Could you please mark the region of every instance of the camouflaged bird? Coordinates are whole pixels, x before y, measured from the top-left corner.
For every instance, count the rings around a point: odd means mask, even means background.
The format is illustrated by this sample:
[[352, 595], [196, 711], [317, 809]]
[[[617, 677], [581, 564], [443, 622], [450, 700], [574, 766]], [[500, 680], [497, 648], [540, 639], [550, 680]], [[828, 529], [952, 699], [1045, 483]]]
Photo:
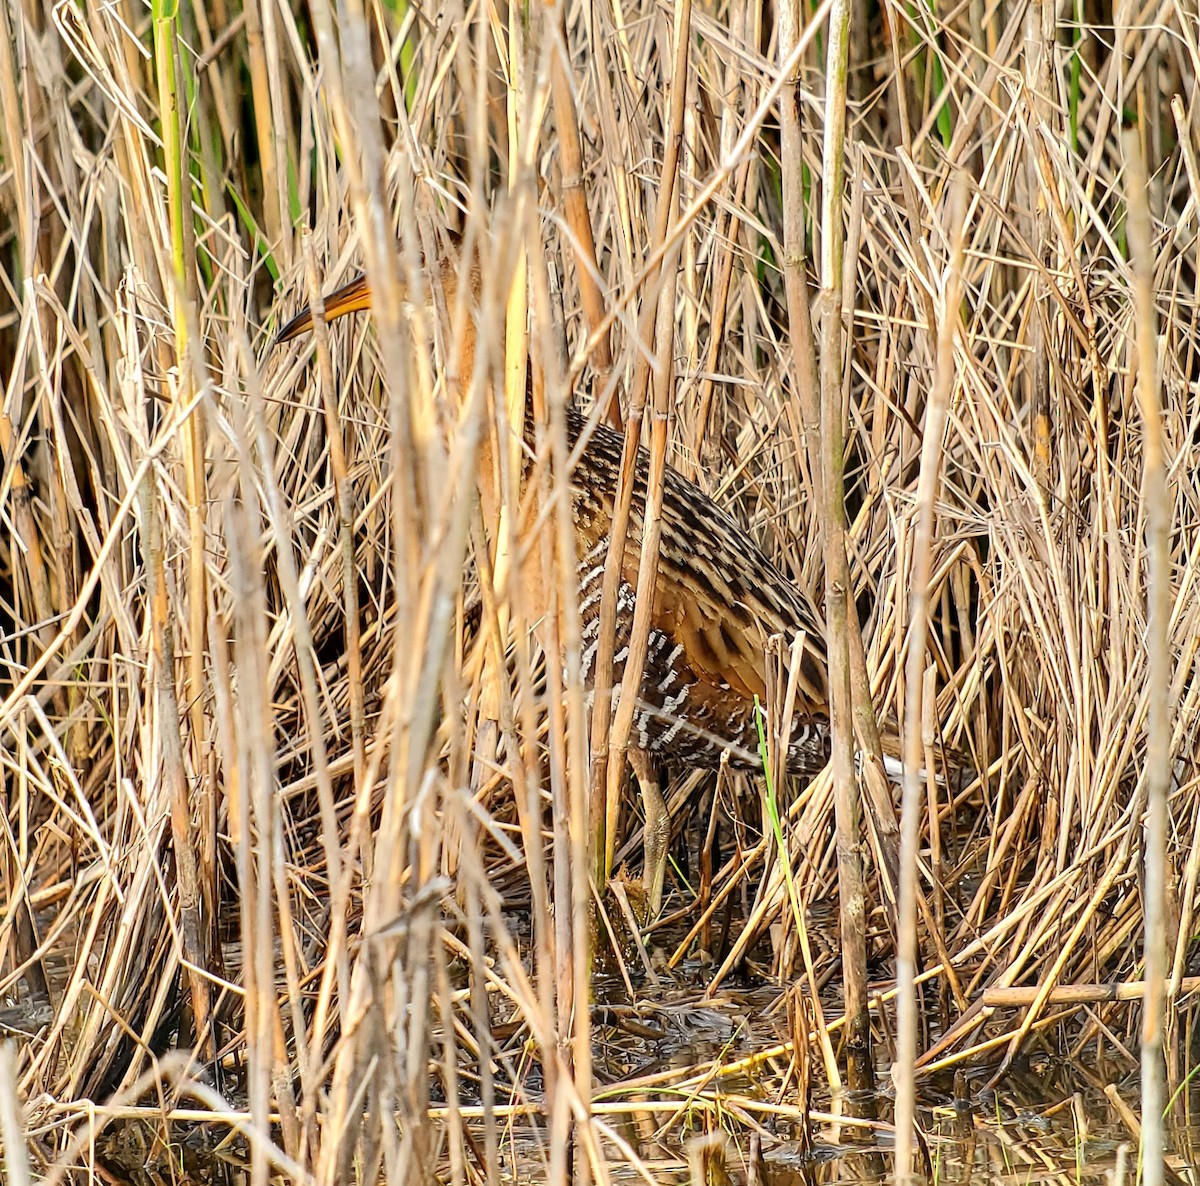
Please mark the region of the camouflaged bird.
[[[642, 752], [633, 754], [646, 806], [645, 880], [652, 913], [660, 909], [669, 827], [665, 806], [643, 756], [684, 766], [716, 766], [726, 752], [733, 766], [761, 769], [754, 702], [766, 703], [766, 642], [772, 635], [782, 635], [787, 646], [802, 632], [804, 641], [787, 763], [792, 773], [816, 773], [826, 762], [829, 750], [827, 674], [822, 623], [807, 595], [780, 571], [748, 534], [692, 482], [668, 466], [660, 519], [661, 539], [646, 659], [629, 744]], [[578, 593], [583, 639], [583, 675], [590, 691], [599, 643], [601, 589], [612, 524], [624, 438], [605, 424], [596, 424], [570, 478], [578, 564]], [[648, 451], [639, 448], [631, 517], [625, 545], [615, 627], [614, 688], [619, 688], [629, 651], [649, 467]], [[480, 280], [477, 268], [467, 271], [472, 316], [459, 344], [460, 390], [466, 391], [474, 363]], [[364, 275], [324, 299], [326, 321], [371, 306], [371, 289]], [[484, 512], [491, 522], [499, 505], [490, 446], [483, 446], [479, 461]], [[460, 283], [459, 268], [447, 262], [439, 269], [446, 307], [453, 310]], [[275, 341], [288, 342], [310, 329], [314, 315], [306, 309], [283, 328]], [[566, 416], [568, 445], [573, 449], [585, 430], [586, 417], [570, 409]], [[540, 618], [547, 608], [541, 586], [529, 582], [530, 614]], [[525, 416], [527, 474], [534, 451], [532, 414]]]

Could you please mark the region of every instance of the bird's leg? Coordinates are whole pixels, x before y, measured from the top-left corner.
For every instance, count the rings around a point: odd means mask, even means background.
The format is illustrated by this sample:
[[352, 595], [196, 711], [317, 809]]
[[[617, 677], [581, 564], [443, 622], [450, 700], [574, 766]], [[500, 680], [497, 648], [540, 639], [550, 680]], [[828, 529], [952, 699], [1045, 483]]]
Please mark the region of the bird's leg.
[[650, 919], [656, 918], [661, 909], [670, 829], [669, 814], [648, 752], [635, 747], [628, 751], [630, 763], [639, 783], [645, 815], [644, 836], [644, 862], [643, 883], [646, 893]]

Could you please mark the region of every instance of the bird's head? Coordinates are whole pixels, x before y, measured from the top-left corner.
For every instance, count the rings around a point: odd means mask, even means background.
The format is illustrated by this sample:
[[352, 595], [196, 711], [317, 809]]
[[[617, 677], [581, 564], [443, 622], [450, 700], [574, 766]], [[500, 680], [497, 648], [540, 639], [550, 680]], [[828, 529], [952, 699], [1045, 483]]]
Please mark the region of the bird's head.
[[[428, 271], [422, 288], [427, 310], [436, 317], [438, 302], [434, 291], [439, 289], [447, 319], [444, 323], [451, 331], [446, 342], [453, 342], [456, 348], [446, 353], [457, 355], [457, 378], [460, 391], [465, 390], [474, 368], [477, 339], [477, 320], [481, 286], [479, 266], [463, 267], [459, 262], [444, 259]], [[367, 274], [363, 273], [323, 299], [324, 321], [328, 323], [355, 312], [374, 307], [374, 294]], [[314, 310], [310, 307], [301, 311], [284, 325], [274, 340], [275, 346], [293, 341], [312, 330], [315, 318]], [[402, 280], [398, 294], [401, 304], [410, 301], [410, 286]], [[458, 308], [460, 295], [466, 298], [464, 307]]]

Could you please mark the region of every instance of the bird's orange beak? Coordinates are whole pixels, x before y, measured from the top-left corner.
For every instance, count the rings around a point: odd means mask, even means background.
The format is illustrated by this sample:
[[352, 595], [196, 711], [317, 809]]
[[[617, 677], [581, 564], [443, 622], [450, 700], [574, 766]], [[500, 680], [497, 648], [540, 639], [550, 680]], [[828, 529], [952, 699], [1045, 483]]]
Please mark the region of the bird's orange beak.
[[[345, 315], [370, 308], [372, 303], [370, 286], [367, 275], [363, 273], [324, 299], [324, 321], [329, 322]], [[309, 308], [296, 315], [278, 333], [274, 344], [279, 345], [290, 341], [311, 330], [314, 320], [313, 311]]]

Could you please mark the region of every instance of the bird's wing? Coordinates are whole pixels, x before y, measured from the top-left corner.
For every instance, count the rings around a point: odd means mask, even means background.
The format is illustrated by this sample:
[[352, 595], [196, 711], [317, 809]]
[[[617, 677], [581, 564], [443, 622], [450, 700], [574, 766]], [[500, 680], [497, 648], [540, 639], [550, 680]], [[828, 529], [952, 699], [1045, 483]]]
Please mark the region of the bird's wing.
[[[799, 675], [797, 712], [802, 716], [824, 713], [827, 706], [827, 680], [823, 632], [814, 609], [798, 588], [784, 577], [747, 535], [697, 488], [670, 471], [668, 497], [664, 499], [658, 581], [651, 625], [683, 649], [682, 658], [699, 679], [720, 690], [730, 689], [746, 699], [765, 696], [765, 645], [771, 635], [780, 634], [789, 648], [798, 633], [804, 633], [804, 648]], [[626, 553], [625, 578], [635, 588], [642, 522], [636, 508]]]

